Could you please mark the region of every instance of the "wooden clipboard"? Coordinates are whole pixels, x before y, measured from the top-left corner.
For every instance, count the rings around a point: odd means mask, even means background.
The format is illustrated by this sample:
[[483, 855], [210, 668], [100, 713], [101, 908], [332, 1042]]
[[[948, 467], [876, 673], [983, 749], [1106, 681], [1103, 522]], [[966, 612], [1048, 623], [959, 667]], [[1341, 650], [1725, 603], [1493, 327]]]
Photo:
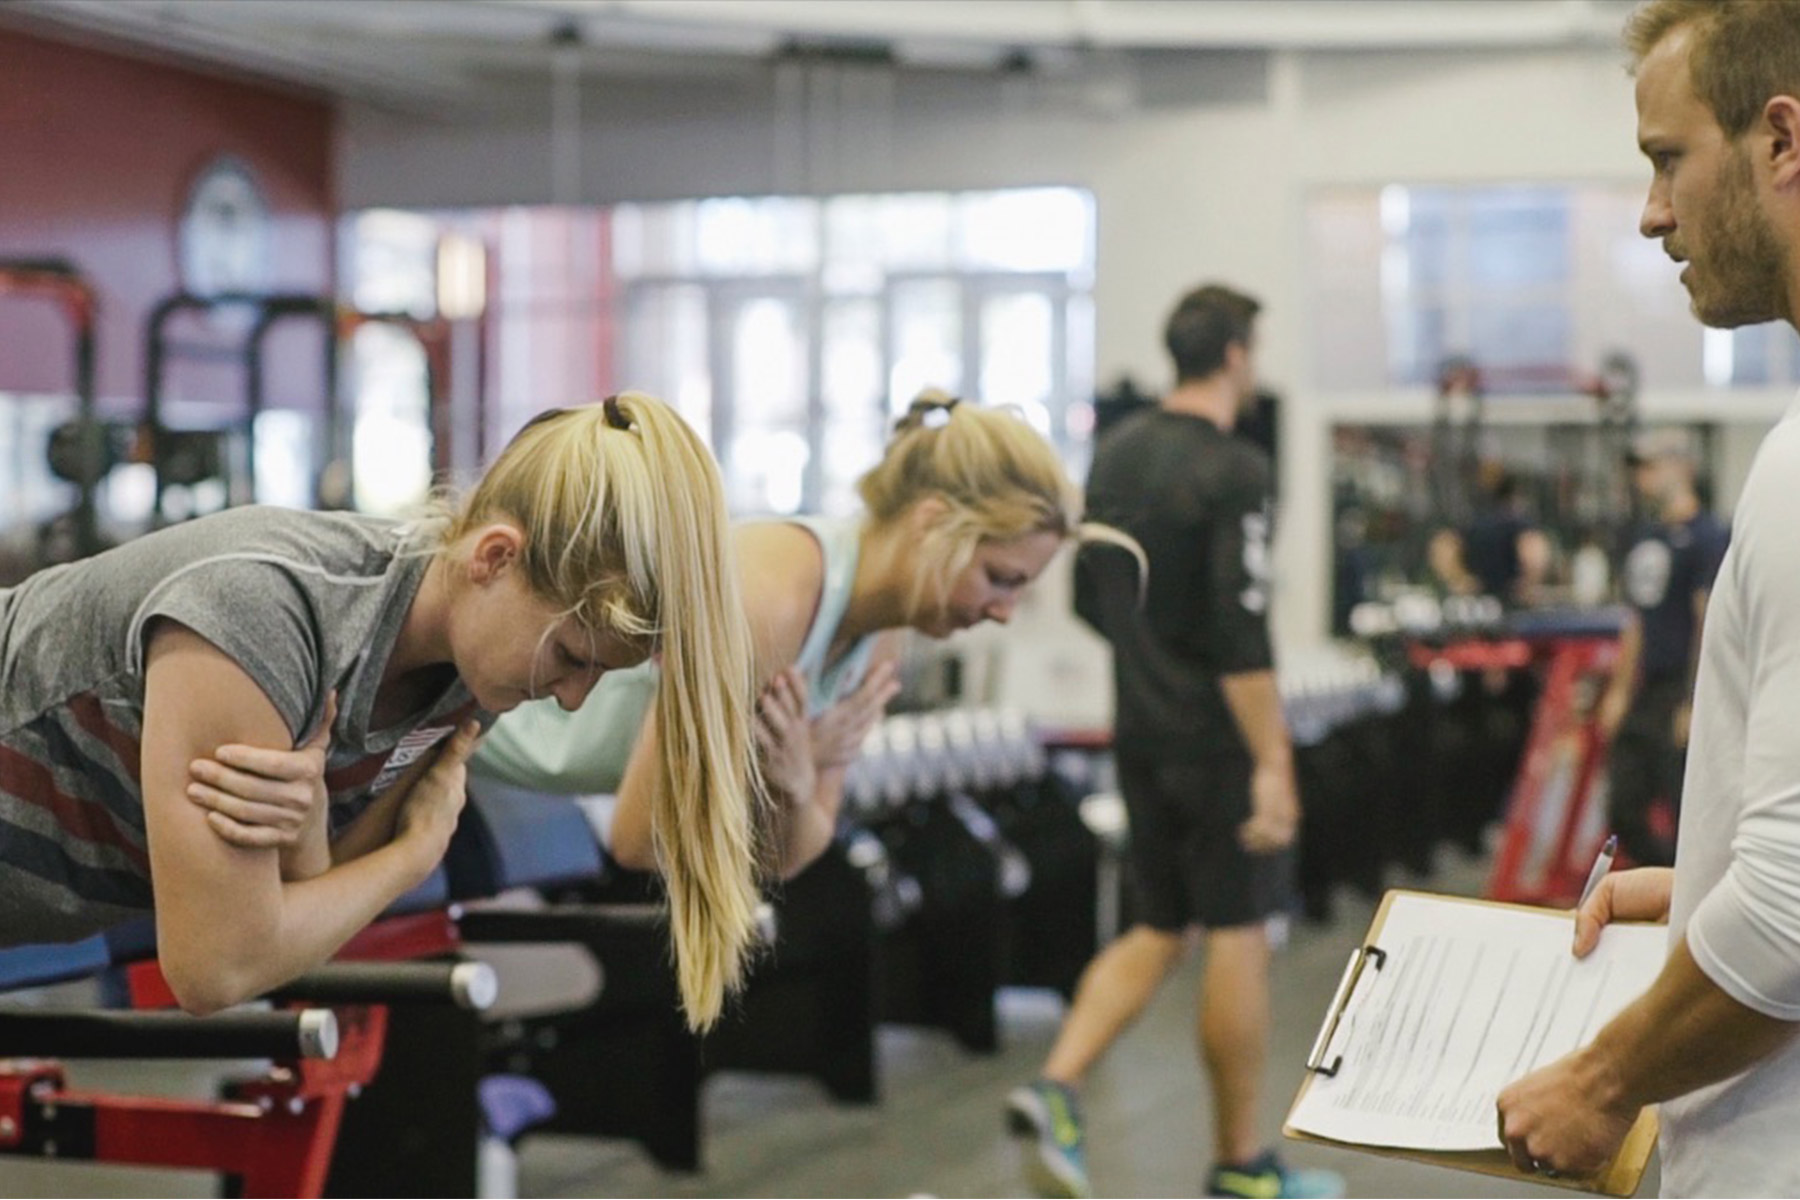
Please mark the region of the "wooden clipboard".
[[1354, 991], [1364, 968], [1381, 959], [1380, 936], [1394, 898], [1406, 894], [1441, 901], [1546, 913], [1557, 911], [1530, 906], [1396, 889], [1387, 892], [1357, 953], [1353, 957], [1324, 1020], [1303, 1079], [1290, 1110], [1290, 1122], [1283, 1124], [1283, 1134], [1290, 1139], [1540, 1184], [1548, 1187], [1615, 1196], [1630, 1196], [1636, 1193], [1658, 1137], [1658, 1119], [1654, 1107], [1644, 1108], [1611, 1163], [1587, 1178], [1553, 1177], [1519, 1171], [1505, 1150], [1447, 1151], [1376, 1146], [1322, 1137], [1292, 1127], [1292, 1112], [1319, 1076], [1314, 1065], [1326, 1049], [1344, 1008]]

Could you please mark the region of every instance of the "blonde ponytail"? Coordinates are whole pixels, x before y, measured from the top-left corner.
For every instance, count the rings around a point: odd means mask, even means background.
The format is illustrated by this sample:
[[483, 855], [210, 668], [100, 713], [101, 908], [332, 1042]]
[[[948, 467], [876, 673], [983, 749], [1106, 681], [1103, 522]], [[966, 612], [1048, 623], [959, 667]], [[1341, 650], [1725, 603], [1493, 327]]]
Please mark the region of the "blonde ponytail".
[[653, 840], [666, 883], [683, 1004], [691, 1026], [709, 1028], [720, 1014], [725, 995], [739, 984], [755, 936], [757, 903], [755, 828], [760, 828], [763, 797], [751, 730], [756, 691], [752, 647], [717, 466], [695, 434], [669, 408], [639, 405], [637, 411], [648, 458], [677, 477], [705, 478], [706, 488], [653, 487], [650, 499], [666, 542], [659, 575], [667, 620], [662, 641], [661, 684], [657, 691], [660, 777], [652, 813]]
[[740, 983], [755, 933], [758, 807], [765, 802], [754, 753], [752, 718], [756, 693], [751, 643], [718, 467], [697, 436], [665, 403], [628, 392], [602, 404], [544, 413], [521, 430], [442, 529], [448, 543], [496, 516], [511, 517], [525, 533], [520, 563], [530, 588], [586, 625], [660, 652], [662, 681], [657, 694], [660, 740], [651, 828], [664, 876], [680, 991], [689, 1026], [704, 1030], [719, 1018], [726, 995]]

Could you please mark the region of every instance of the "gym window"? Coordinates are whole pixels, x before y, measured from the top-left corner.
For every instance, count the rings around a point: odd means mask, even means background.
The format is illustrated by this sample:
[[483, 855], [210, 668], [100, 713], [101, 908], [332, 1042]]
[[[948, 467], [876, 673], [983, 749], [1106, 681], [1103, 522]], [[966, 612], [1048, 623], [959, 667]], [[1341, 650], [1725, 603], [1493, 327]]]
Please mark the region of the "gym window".
[[925, 385], [1017, 407], [1079, 468], [1092, 418], [1094, 210], [1089, 192], [1049, 187], [987, 192], [721, 198], [586, 209], [540, 207], [430, 214], [363, 213], [347, 220], [346, 276], [353, 294], [416, 310], [434, 304], [428, 249], [416, 236], [418, 219], [488, 247], [485, 454], [545, 404], [590, 401], [627, 386], [671, 401], [700, 432], [720, 459], [735, 513], [854, 510], [854, 480], [877, 459], [893, 417]]

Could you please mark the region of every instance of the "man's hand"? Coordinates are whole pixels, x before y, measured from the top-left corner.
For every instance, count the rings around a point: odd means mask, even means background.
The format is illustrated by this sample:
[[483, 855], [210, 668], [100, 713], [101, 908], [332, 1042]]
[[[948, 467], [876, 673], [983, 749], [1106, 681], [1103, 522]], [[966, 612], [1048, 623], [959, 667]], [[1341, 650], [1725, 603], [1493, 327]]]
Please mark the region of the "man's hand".
[[1595, 721], [1602, 740], [1609, 743], [1614, 739], [1629, 708], [1630, 695], [1625, 690], [1610, 686], [1603, 694], [1595, 712]]
[[872, 666], [851, 694], [839, 700], [811, 722], [811, 740], [814, 765], [820, 770], [846, 766], [857, 758], [867, 734], [884, 715], [886, 705], [900, 690], [896, 665], [892, 660], [885, 660]]
[[1672, 745], [1678, 749], [1684, 748], [1688, 745], [1692, 719], [1692, 701], [1685, 701], [1674, 708], [1671, 729]]
[[817, 771], [807, 711], [807, 687], [804, 679], [796, 669], [790, 667], [775, 675], [758, 700], [756, 734], [761, 753], [765, 781], [786, 806], [794, 807], [811, 803], [817, 782]]
[[188, 798], [207, 811], [206, 821], [223, 840], [243, 848], [287, 848], [299, 844], [307, 834], [324, 833], [329, 803], [324, 784], [325, 764], [330, 745], [330, 734], [337, 711], [336, 691], [328, 695], [320, 727], [304, 744], [292, 750], [276, 750], [236, 744], [220, 746], [212, 759], [196, 759], [189, 766]]
[[1252, 816], [1238, 827], [1240, 840], [1250, 853], [1271, 853], [1285, 848], [1292, 843], [1298, 829], [1300, 810], [1292, 767], [1259, 765], [1253, 769], [1251, 781]]
[[1639, 1111], [1607, 1100], [1618, 1092], [1593, 1054], [1584, 1050], [1567, 1056], [1511, 1084], [1499, 1094], [1497, 1105], [1500, 1137], [1516, 1167], [1523, 1172], [1578, 1178], [1594, 1175], [1615, 1156], [1636, 1119]]
[[1603, 877], [1588, 900], [1576, 913], [1573, 952], [1577, 958], [1586, 957], [1597, 945], [1604, 926], [1613, 921], [1668, 921], [1674, 877], [1672, 868], [1650, 867], [1612, 873]]
[[[1617, 1099], [1621, 1091], [1601, 1052], [1590, 1045], [1510, 1084], [1498, 1097], [1499, 1136], [1520, 1171], [1578, 1178], [1596, 1173], [1615, 1155], [1637, 1117], [1638, 1109]], [[1667, 921], [1674, 875], [1670, 868], [1642, 868], [1605, 875], [1576, 916], [1573, 952], [1578, 959], [1592, 953], [1606, 924], [1619, 920]]]

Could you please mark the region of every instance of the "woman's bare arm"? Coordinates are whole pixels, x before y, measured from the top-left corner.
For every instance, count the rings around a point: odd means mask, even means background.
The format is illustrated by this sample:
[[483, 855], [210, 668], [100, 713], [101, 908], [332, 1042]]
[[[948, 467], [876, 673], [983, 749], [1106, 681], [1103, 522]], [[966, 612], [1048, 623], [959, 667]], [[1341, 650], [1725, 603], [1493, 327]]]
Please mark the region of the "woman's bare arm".
[[303, 881], [283, 882], [276, 848], [249, 849], [227, 843], [209, 824], [207, 811], [186, 796], [190, 763], [213, 755], [221, 745], [276, 746], [291, 744], [291, 735], [266, 695], [238, 665], [198, 634], [173, 622], [162, 622], [149, 637], [141, 771], [156, 908], [159, 955], [163, 971], [183, 1009], [207, 1013], [255, 996], [324, 961], [400, 895], [421, 880], [441, 858], [462, 803], [461, 763], [477, 739], [473, 723], [459, 733], [409, 795], [392, 841], [354, 861]]
[[780, 852], [778, 865], [783, 879], [791, 878], [813, 862], [835, 838], [848, 766], [857, 757], [868, 732], [881, 717], [889, 700], [900, 689], [892, 657], [873, 660], [858, 687], [817, 717], [808, 717], [804, 681], [793, 668], [779, 674], [765, 691], [759, 706], [759, 733], [766, 773], [776, 805], [773, 834]]
[[[741, 525], [734, 534], [745, 605], [752, 626], [759, 691], [798, 657], [818, 604], [823, 578], [823, 558], [815, 538], [801, 527], [783, 523]], [[659, 749], [656, 709], [653, 705], [644, 721], [620, 785], [608, 845], [609, 856], [630, 870], [657, 870], [652, 837], [651, 807]]]
[[331, 730], [337, 711], [336, 692], [329, 693], [319, 727], [303, 744], [291, 750], [232, 744], [219, 747], [212, 756], [189, 763], [188, 797], [207, 811], [207, 821], [221, 838], [243, 849], [277, 847], [283, 880], [311, 879], [331, 868], [329, 802], [324, 780]]
[[436, 760], [427, 754], [408, 766], [397, 780], [365, 807], [334, 840], [329, 838], [328, 800], [324, 780], [329, 725], [335, 710], [335, 693], [320, 731], [295, 750], [278, 750], [235, 744], [219, 747], [215, 757], [191, 763], [190, 799], [210, 812], [208, 820], [217, 834], [240, 849], [276, 847], [281, 851], [281, 875], [289, 881], [313, 877], [392, 841], [407, 795]]

